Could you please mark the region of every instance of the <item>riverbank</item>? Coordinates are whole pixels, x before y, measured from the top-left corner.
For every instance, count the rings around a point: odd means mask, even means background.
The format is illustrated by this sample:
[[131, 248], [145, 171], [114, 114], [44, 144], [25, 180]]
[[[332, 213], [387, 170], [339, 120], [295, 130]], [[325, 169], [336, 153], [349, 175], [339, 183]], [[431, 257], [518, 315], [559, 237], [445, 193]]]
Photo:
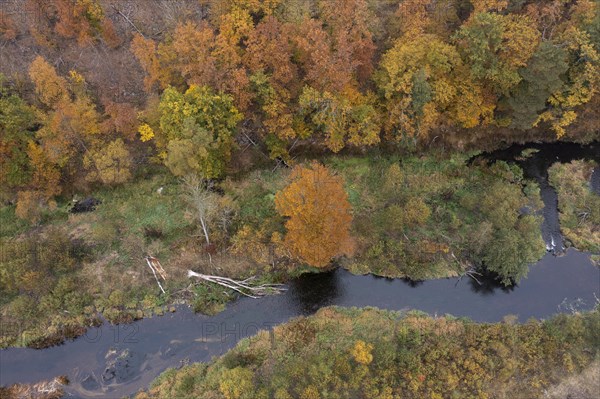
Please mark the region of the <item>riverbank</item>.
[[83, 337], [46, 349], [14, 348], [4, 349], [0, 355], [0, 385], [28, 383], [51, 379], [58, 375], [67, 375], [71, 383], [65, 389], [67, 393], [82, 398], [95, 398], [99, 395], [108, 398], [128, 396], [148, 387], [153, 379], [166, 369], [194, 362], [209, 362], [213, 357], [220, 356], [237, 344], [240, 339], [252, 336], [260, 329], [270, 329], [295, 317], [312, 315], [321, 308], [334, 305], [344, 307], [370, 307], [404, 312], [410, 309], [417, 309], [431, 315], [452, 315], [479, 323], [495, 323], [503, 321], [507, 316], [519, 323], [524, 323], [533, 318], [538, 320], [547, 319], [558, 313], [586, 312], [596, 308], [599, 293], [600, 270], [590, 262], [590, 255], [571, 249], [562, 256], [545, 255], [541, 261], [531, 267], [529, 274], [518, 286], [504, 287], [492, 279], [479, 277], [480, 283], [471, 278], [455, 279], [437, 279], [416, 283], [401, 279], [389, 279], [368, 275], [355, 275], [341, 268], [327, 272], [305, 274], [288, 282], [286, 293], [256, 299], [242, 298], [228, 304], [225, 310], [213, 316], [207, 316], [195, 313], [188, 306], [180, 306], [176, 312], [115, 326], [108, 323], [89, 329]]
[[[93, 193], [102, 203], [91, 213], [69, 214], [67, 202], [45, 215], [40, 226], [31, 227], [14, 219], [14, 209], [3, 207], [2, 245], [6, 250], [2, 257], [4, 302], [1, 309], [3, 319], [14, 328], [5, 330], [0, 341], [1, 346], [27, 346], [42, 347], [59, 342], [64, 337], [76, 336], [98, 321], [98, 314], [112, 322], [125, 322], [169, 311], [176, 303], [189, 303], [199, 312], [213, 314], [222, 310], [226, 303], [237, 296], [233, 291], [208, 284], [190, 285], [186, 270], [243, 279], [256, 274], [265, 283], [280, 283], [306, 272], [320, 271], [301, 264], [286, 252], [277, 238], [285, 234], [284, 221], [275, 210], [273, 196], [286, 185], [289, 169], [253, 171], [222, 181], [212, 195], [216, 209], [210, 224], [211, 246], [204, 245], [191, 208], [185, 200], [185, 188], [167, 174], [157, 174], [125, 187]], [[461, 275], [484, 261], [489, 269], [509, 277], [503, 282], [510, 283], [526, 274], [528, 264], [540, 259], [544, 251], [535, 211], [541, 207], [536, 184], [524, 180], [518, 167], [503, 163], [465, 165], [470, 154], [432, 152], [426, 155], [398, 157], [375, 155], [364, 157], [337, 156], [323, 158], [322, 163], [344, 178], [353, 214], [352, 234], [357, 244], [354, 256], [336, 261], [354, 273], [419, 280]], [[147, 255], [155, 256], [164, 267], [167, 277], [163, 284], [167, 294], [161, 294], [153, 275], [143, 259]]]
[[188, 398], [199, 397], [260, 398], [321, 398], [326, 392], [329, 397], [345, 398], [358, 397], [382, 398], [403, 397], [411, 398], [474, 397], [514, 397], [516, 391], [521, 397], [542, 398], [547, 389], [579, 374], [591, 365], [600, 349], [598, 345], [598, 328], [600, 317], [598, 312], [556, 317], [543, 322], [531, 321], [524, 324], [513, 324], [509, 317], [503, 323], [481, 324], [450, 317], [432, 318], [416, 312], [404, 314], [369, 308], [334, 308], [322, 308], [313, 316], [295, 319], [268, 332], [263, 331], [248, 339], [244, 339], [231, 351], [207, 364], [195, 364], [167, 371], [154, 381], [148, 391], [137, 395], [136, 399]]
[[61, 399], [64, 395], [63, 387], [68, 384], [68, 380], [64, 377], [57, 377], [49, 381], [45, 381], [33, 384], [15, 384], [8, 387], [0, 387], [0, 397], [4, 399], [20, 399], [24, 398], [45, 399]]
[[[215, 397], [246, 398], [320, 398], [325, 394], [338, 398], [368, 397], [375, 398], [390, 398], [398, 396], [409, 398], [434, 397], [480, 397], [492, 394], [496, 397], [514, 397], [516, 392], [527, 398], [561, 399], [567, 397], [592, 397], [598, 382], [598, 327], [600, 320], [599, 311], [557, 316], [545, 321], [531, 320], [523, 324], [514, 323], [514, 318], [507, 316], [501, 323], [480, 323], [450, 316], [432, 317], [417, 311], [403, 312], [380, 310], [372, 307], [360, 308], [324, 307], [312, 316], [295, 318], [285, 323], [242, 340], [228, 352], [205, 363], [196, 363], [168, 369], [133, 397], [140, 399]], [[17, 384], [0, 388], [0, 393], [8, 399], [21, 397], [28, 394], [44, 399], [57, 399], [66, 394], [82, 394], [80, 381], [69, 382], [64, 376], [45, 382], [30, 384]], [[104, 396], [116, 397], [107, 391]]]
[[558, 205], [561, 229], [569, 245], [584, 251], [589, 251], [600, 255], [600, 193], [594, 193], [590, 185], [590, 178], [594, 169], [598, 165], [590, 161], [577, 160], [567, 164], [556, 163], [548, 170], [550, 183], [556, 190], [558, 194]]

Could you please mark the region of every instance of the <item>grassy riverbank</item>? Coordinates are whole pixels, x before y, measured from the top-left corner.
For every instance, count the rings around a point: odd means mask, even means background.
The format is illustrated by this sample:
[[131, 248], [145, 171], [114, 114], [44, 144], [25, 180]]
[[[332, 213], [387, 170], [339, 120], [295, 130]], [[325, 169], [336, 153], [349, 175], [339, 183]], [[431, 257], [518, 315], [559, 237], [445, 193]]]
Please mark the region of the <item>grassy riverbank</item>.
[[315, 316], [295, 319], [274, 329], [272, 334], [263, 331], [251, 338], [243, 340], [230, 352], [208, 364], [195, 364], [163, 373], [146, 392], [138, 394], [136, 399], [189, 398], [226, 398], [231, 399], [286, 398], [443, 398], [563, 398], [574, 392], [592, 392], [596, 382], [593, 363], [599, 351], [600, 314], [596, 311], [584, 314], [558, 316], [547, 321], [531, 321], [524, 324], [512, 324], [509, 317], [504, 323], [481, 324], [449, 317], [435, 318], [412, 312], [404, 314], [373, 309], [347, 309], [334, 307], [321, 309]]
[[561, 230], [569, 244], [580, 250], [600, 254], [600, 196], [590, 190], [590, 177], [596, 164], [590, 161], [577, 160], [567, 164], [556, 163], [548, 170], [550, 183], [558, 192], [558, 204]]
[[357, 255], [344, 264], [355, 273], [372, 273], [389, 277], [404, 277], [417, 280], [458, 275], [473, 266], [485, 264], [488, 269], [497, 272], [508, 285], [511, 278], [518, 280], [527, 273], [527, 263], [536, 261], [544, 254], [539, 227], [540, 220], [530, 214], [541, 206], [537, 185], [523, 180], [521, 170], [502, 162], [491, 165], [466, 165], [468, 154], [454, 154], [448, 158], [434, 154], [429, 156], [400, 159], [356, 159], [332, 158], [327, 162], [344, 176], [355, 213], [354, 232], [358, 242]]
[[[226, 302], [236, 297], [233, 291], [209, 284], [190, 285], [186, 270], [241, 279], [256, 275], [263, 282], [282, 282], [303, 272], [318, 271], [291, 258], [280, 241], [285, 234], [284, 220], [276, 211], [273, 196], [288, 183], [289, 169], [279, 168], [253, 171], [219, 182], [217, 193], [210, 193], [212, 209], [209, 225], [211, 245], [206, 245], [184, 185], [166, 173], [153, 175], [122, 187], [95, 191], [92, 195], [103, 202], [94, 212], [75, 214], [68, 213], [69, 202], [65, 199], [43, 216], [40, 225], [30, 226], [14, 217], [14, 207], [2, 207], [0, 278], [2, 323], [10, 327], [1, 331], [0, 346], [27, 345], [39, 347], [58, 342], [63, 338], [81, 334], [83, 327], [99, 322], [99, 314], [113, 322], [121, 322], [163, 313], [176, 303], [186, 302], [202, 313], [214, 313], [223, 309]], [[432, 153], [428, 155], [398, 158], [375, 155], [364, 157], [337, 156], [322, 159], [323, 163], [344, 178], [353, 213], [352, 235], [356, 243], [354, 255], [336, 261], [353, 272], [416, 279], [456, 276], [474, 265], [482, 264], [504, 276], [507, 283], [524, 275], [528, 264], [544, 255], [538, 219], [521, 211], [540, 207], [536, 184], [523, 181], [520, 170], [504, 163], [466, 166], [468, 155]], [[158, 258], [168, 275], [163, 285], [167, 293], [162, 294], [144, 258], [147, 254]]]

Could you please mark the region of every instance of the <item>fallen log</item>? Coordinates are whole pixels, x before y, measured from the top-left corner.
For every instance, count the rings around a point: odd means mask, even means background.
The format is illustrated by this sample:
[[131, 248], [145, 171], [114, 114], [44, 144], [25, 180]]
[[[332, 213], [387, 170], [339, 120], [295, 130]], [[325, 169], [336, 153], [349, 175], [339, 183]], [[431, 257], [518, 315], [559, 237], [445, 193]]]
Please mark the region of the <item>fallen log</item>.
[[281, 284], [255, 284], [256, 277], [253, 276], [244, 280], [236, 280], [229, 278], [220, 276], [200, 274], [190, 270], [188, 270], [188, 277], [192, 278], [193, 277], [231, 289], [245, 296], [256, 298], [270, 294], [281, 293], [287, 289]]
[[157, 274], [157, 271], [161, 278], [166, 281], [166, 273], [160, 264], [157, 258], [150, 256], [146, 256], [145, 259], [154, 276], [159, 287], [163, 293], [164, 294], [166, 294], [165, 290], [161, 284]]

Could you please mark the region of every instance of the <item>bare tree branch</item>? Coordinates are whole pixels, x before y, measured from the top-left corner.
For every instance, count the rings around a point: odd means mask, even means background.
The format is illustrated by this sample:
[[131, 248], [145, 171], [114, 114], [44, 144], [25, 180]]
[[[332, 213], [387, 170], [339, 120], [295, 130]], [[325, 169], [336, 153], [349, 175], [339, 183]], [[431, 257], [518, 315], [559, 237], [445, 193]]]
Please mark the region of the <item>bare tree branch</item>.
[[196, 217], [200, 223], [201, 229], [205, 238], [207, 245], [210, 245], [209, 232], [208, 225], [216, 210], [216, 202], [215, 195], [205, 188], [200, 179], [194, 175], [189, 175], [183, 179], [183, 184], [185, 191], [185, 196], [188, 203], [193, 209]]
[[146, 256], [145, 259], [149, 267], [152, 271], [157, 283], [163, 294], [166, 294], [165, 290], [161, 284], [157, 274], [157, 269], [163, 280], [166, 280], [166, 274], [157, 259], [151, 256]]
[[265, 295], [283, 292], [287, 289], [280, 284], [264, 284], [256, 285], [254, 282], [257, 277], [253, 276], [244, 280], [235, 280], [230, 278], [218, 276], [201, 274], [190, 270], [188, 270], [188, 277], [193, 277], [231, 289], [245, 296], [253, 298], [257, 298]]
[[145, 37], [145, 36], [130, 19], [130, 18], [123, 13], [114, 5], [112, 5], [112, 8], [128, 22], [144, 39]]

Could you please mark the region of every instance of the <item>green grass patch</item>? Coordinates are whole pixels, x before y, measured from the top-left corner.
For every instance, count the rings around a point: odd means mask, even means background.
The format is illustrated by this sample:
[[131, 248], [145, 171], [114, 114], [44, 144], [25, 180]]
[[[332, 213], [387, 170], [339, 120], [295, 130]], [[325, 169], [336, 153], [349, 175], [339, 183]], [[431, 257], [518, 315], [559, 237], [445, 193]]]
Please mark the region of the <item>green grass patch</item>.
[[[1, 317], [22, 327], [24, 341], [13, 333], [0, 337], [0, 345], [7, 346], [39, 341], [50, 331], [58, 335], [60, 325], [87, 325], [97, 310], [116, 323], [161, 312], [180, 296], [166, 296], [161, 293], [143, 258], [148, 255], [157, 257], [169, 275], [164, 285], [169, 294], [178, 292], [200, 312], [212, 314], [222, 310], [227, 302], [238, 295], [209, 284], [198, 284], [191, 292], [184, 290], [190, 282], [186, 275], [186, 269], [235, 278], [258, 276], [259, 281], [280, 283], [303, 273], [320, 271], [301, 264], [289, 254], [282, 239], [285, 235], [284, 219], [275, 210], [274, 197], [288, 182], [289, 169], [252, 171], [219, 183], [222, 194], [211, 196], [215, 202], [209, 223], [212, 248], [207, 248], [191, 209], [185, 202], [181, 183], [171, 175], [159, 174], [120, 187], [99, 189], [89, 195], [103, 201], [94, 212], [68, 215], [66, 201], [43, 217], [41, 225], [30, 226], [14, 217], [14, 208], [3, 207], [0, 214], [3, 218], [2, 243], [6, 249], [0, 263]], [[352, 235], [356, 241], [356, 251], [352, 257], [338, 260], [343, 266], [356, 273], [370, 273], [390, 277], [405, 277], [417, 280], [457, 275], [473, 265], [482, 265], [498, 273], [507, 284], [526, 274], [528, 263], [536, 261], [544, 252], [538, 219], [518, 212], [526, 206], [536, 210], [540, 205], [538, 190], [534, 184], [523, 180], [519, 169], [500, 162], [493, 165], [465, 165], [468, 154], [431, 153], [423, 156], [327, 157], [321, 161], [344, 178], [353, 213]], [[39, 258], [32, 246], [45, 256]], [[36, 262], [43, 259], [43, 268]]]

